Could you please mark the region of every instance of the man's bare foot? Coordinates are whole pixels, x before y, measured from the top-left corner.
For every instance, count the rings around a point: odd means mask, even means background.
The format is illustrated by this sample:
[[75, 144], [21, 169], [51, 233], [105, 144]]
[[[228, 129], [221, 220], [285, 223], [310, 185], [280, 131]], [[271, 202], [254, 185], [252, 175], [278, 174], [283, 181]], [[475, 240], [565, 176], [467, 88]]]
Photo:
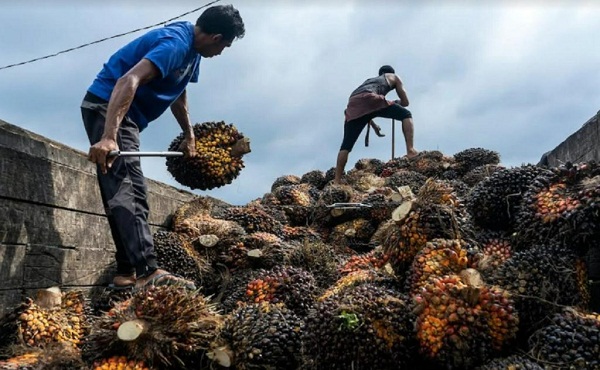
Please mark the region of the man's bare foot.
[[135, 284], [136, 289], [142, 288], [146, 286], [153, 285], [167, 285], [171, 284], [175, 285], [178, 284], [183, 285], [187, 287], [192, 290], [196, 289], [194, 283], [190, 281], [162, 269], [156, 269], [153, 273], [149, 275], [144, 277], [138, 278]]
[[419, 155], [419, 152], [414, 149], [412, 149], [408, 151], [406, 157], [410, 159], [415, 157]]
[[113, 284], [111, 284], [115, 287], [133, 287], [136, 283], [136, 278], [135, 274], [130, 274], [132, 275], [116, 275], [113, 279]]

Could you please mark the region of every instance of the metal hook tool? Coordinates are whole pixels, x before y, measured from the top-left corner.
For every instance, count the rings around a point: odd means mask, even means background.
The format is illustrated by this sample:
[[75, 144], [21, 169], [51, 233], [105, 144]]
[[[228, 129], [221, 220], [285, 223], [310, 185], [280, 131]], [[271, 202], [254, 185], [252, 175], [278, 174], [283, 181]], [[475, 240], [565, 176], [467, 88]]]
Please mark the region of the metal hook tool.
[[179, 157], [184, 155], [183, 152], [172, 152], [168, 151], [164, 152], [138, 152], [136, 151], [130, 152], [113, 150], [109, 152], [108, 157], [113, 157], [117, 156], [124, 157]]

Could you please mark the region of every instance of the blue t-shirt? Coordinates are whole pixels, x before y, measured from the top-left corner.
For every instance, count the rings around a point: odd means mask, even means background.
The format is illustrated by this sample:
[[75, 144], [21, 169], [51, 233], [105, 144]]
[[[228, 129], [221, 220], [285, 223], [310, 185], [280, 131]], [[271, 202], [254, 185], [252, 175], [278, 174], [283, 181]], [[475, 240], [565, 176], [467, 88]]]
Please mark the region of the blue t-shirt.
[[138, 125], [140, 131], [147, 127], [148, 123], [159, 117], [180, 95], [185, 89], [188, 83], [198, 81], [200, 56], [193, 47], [194, 35], [194, 26], [189, 22], [175, 22], [164, 27], [153, 30], [127, 44], [109, 58], [88, 90], [93, 94], [108, 101], [118, 79], [144, 58], [149, 60], [160, 70], [160, 76], [146, 84], [139, 86], [127, 115], [131, 119]]

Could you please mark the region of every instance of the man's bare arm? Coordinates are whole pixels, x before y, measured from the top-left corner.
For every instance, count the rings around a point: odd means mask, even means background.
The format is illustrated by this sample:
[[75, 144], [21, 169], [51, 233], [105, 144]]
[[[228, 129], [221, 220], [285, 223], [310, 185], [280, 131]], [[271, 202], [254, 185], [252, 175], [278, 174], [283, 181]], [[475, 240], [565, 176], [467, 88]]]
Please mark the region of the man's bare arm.
[[187, 102], [187, 95], [185, 89], [182, 94], [175, 100], [171, 106], [171, 111], [179, 124], [184, 134], [185, 139], [180, 149], [184, 151], [185, 155], [188, 157], [192, 157], [196, 155], [195, 142], [195, 137], [189, 116], [189, 112]]
[[409, 102], [406, 91], [403, 86], [403, 84], [401, 80], [398, 76], [394, 74], [391, 80], [394, 84], [395, 89], [400, 99], [400, 105], [404, 107], [405, 107], [409, 106]]
[[147, 59], [142, 59], [124, 75], [117, 81], [111, 95], [108, 105], [103, 136], [99, 142], [91, 146], [88, 156], [89, 160], [100, 165], [103, 173], [107, 172], [115, 158], [107, 158], [108, 153], [112, 150], [118, 150], [117, 139], [117, 134], [120, 124], [130, 107], [136, 92], [139, 86], [147, 83], [159, 75], [160, 73], [156, 66]]

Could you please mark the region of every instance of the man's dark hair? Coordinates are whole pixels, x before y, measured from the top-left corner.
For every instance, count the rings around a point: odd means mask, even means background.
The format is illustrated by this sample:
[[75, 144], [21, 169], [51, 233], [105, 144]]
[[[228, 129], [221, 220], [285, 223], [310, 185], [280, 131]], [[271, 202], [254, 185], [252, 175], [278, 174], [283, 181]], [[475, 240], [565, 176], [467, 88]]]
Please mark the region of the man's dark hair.
[[380, 67], [379, 71], [379, 75], [381, 75], [387, 73], [395, 73], [395, 71], [392, 66], [387, 65], [383, 65], [385, 66]]
[[245, 34], [245, 29], [243, 21], [237, 9], [236, 9], [231, 5], [218, 5], [206, 9], [198, 18], [196, 24], [202, 32], [209, 34], [222, 34], [225, 40], [230, 41], [243, 38]]

